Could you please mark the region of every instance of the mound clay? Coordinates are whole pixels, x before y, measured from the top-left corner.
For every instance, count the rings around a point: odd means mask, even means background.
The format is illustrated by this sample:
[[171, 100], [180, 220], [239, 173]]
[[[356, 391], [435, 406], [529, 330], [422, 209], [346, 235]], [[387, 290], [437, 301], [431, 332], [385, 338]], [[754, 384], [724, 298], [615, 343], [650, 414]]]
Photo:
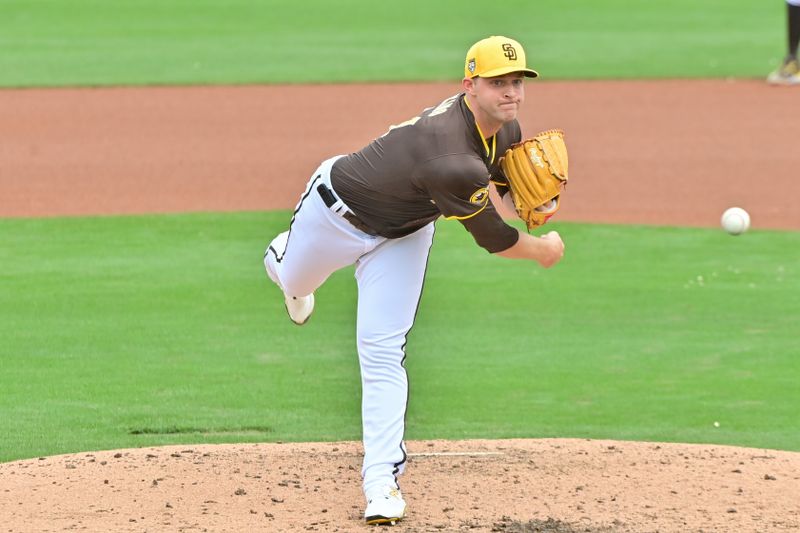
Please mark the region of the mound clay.
[[[322, 159], [358, 148], [396, 123], [458, 90], [457, 84], [239, 87], [3, 91], [0, 103], [1, 216], [42, 216], [189, 211], [257, 210], [293, 207], [308, 176]], [[401, 482], [410, 510], [399, 531], [587, 532], [754, 532], [800, 531], [800, 453], [717, 446], [549, 439], [527, 440], [409, 442], [409, 467]], [[567, 130], [571, 179], [559, 220], [715, 226], [723, 209], [735, 204], [749, 209], [755, 228], [799, 228], [796, 139], [800, 139], [800, 121], [788, 119], [797, 102], [797, 90], [769, 87], [757, 81], [666, 81], [658, 82], [534, 82], [528, 86], [528, 100], [520, 120], [526, 133], [557, 127]], [[360, 490], [361, 446], [356, 443], [255, 444], [251, 445], [194, 445], [83, 453], [0, 463], [0, 532], [79, 531], [231, 531], [364, 531]], [[769, 182], [769, 194], [753, 196], [753, 181]]]
[[[410, 512], [398, 529], [409, 532], [453, 531], [546, 532], [552, 533], [741, 532], [797, 531], [800, 527], [800, 454], [733, 447], [558, 439], [408, 442], [409, 464], [401, 482]], [[362, 523], [363, 499], [360, 489], [361, 444], [345, 443], [261, 444], [213, 446], [178, 446], [75, 454], [0, 464], [3, 493], [3, 531], [280, 531], [356, 531], [368, 528]]]

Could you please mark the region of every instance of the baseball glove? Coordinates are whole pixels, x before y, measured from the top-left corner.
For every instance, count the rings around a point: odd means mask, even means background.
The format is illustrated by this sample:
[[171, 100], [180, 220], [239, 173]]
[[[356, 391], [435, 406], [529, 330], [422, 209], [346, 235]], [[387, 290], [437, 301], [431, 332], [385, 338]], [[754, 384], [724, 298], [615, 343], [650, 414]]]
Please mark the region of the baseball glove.
[[542, 225], [559, 209], [562, 184], [566, 184], [568, 177], [568, 162], [567, 151], [562, 130], [547, 130], [530, 139], [522, 141], [511, 146], [500, 160], [500, 165], [507, 179], [516, 211], [520, 218], [524, 220], [529, 230]]

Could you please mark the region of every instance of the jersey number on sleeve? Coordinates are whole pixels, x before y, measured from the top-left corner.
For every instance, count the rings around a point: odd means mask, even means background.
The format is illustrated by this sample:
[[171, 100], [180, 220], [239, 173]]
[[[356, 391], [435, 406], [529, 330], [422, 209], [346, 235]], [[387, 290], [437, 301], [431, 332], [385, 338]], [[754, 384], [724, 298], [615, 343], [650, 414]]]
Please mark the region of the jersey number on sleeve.
[[439, 115], [447, 111], [458, 98], [461, 95], [457, 94], [445, 100], [435, 107], [426, 109], [422, 115], [414, 117], [401, 123], [395, 125], [391, 125], [386, 133], [383, 134], [383, 137], [393, 130], [399, 128], [413, 125], [422, 118], [423, 115], [428, 117]]

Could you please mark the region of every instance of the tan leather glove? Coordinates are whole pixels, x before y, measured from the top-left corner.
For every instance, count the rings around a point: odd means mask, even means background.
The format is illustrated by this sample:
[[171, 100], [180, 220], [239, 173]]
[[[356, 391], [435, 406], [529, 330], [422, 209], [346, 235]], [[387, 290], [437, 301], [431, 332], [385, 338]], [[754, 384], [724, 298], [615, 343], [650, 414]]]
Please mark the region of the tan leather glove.
[[524, 220], [529, 230], [542, 225], [559, 209], [562, 186], [568, 180], [568, 159], [563, 130], [547, 130], [530, 139], [522, 141], [511, 146], [500, 160], [500, 165], [507, 179], [516, 211], [520, 218]]

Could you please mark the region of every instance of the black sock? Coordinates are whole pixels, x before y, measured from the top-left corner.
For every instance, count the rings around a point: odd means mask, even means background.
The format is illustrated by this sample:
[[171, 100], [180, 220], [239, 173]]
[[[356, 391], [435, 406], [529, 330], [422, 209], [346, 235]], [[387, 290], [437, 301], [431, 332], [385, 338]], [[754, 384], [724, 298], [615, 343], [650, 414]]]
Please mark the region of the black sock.
[[788, 39], [788, 52], [790, 57], [796, 59], [798, 51], [798, 44], [800, 44], [800, 6], [794, 5], [787, 3]]

